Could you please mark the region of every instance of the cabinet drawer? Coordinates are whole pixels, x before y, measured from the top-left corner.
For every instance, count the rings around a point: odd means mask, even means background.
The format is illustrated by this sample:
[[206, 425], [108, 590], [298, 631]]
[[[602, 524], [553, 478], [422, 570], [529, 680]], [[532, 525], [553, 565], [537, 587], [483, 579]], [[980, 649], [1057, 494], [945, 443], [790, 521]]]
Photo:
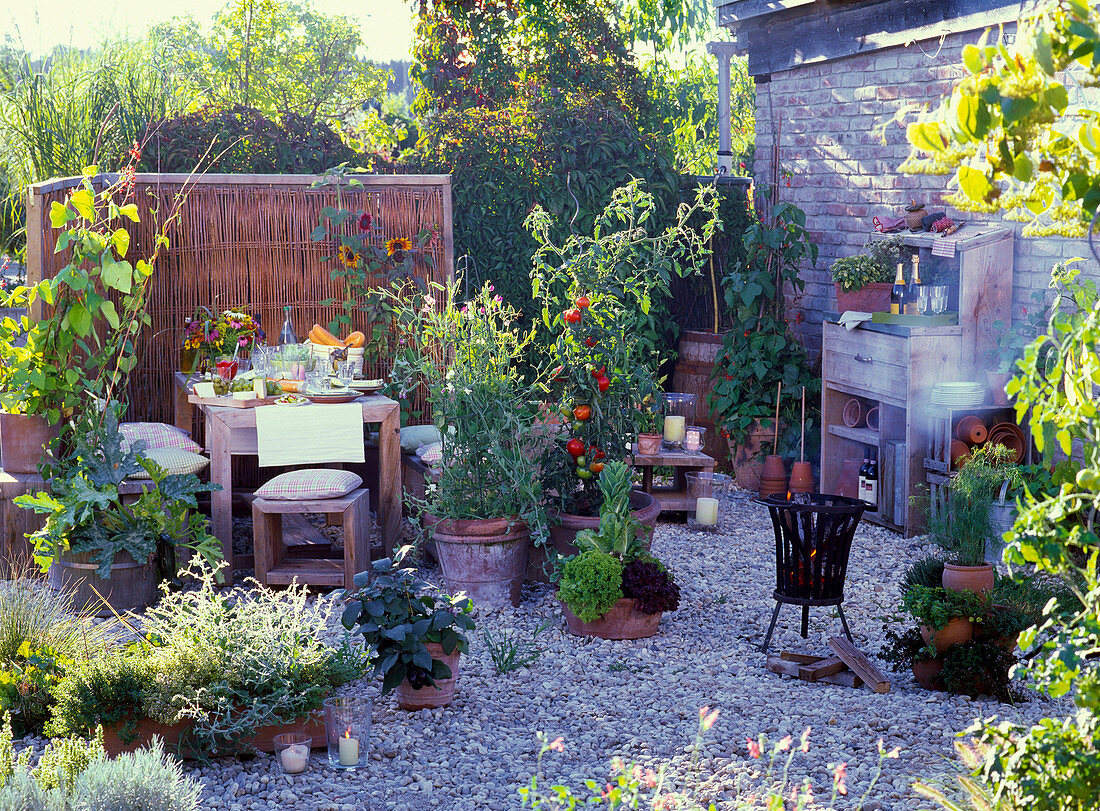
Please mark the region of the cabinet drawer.
[[866, 391], [869, 397], [879, 396], [901, 402], [906, 401], [908, 390], [908, 341], [902, 337], [856, 329], [851, 331], [837, 324], [825, 323], [824, 328], [824, 362], [823, 373], [826, 380]]

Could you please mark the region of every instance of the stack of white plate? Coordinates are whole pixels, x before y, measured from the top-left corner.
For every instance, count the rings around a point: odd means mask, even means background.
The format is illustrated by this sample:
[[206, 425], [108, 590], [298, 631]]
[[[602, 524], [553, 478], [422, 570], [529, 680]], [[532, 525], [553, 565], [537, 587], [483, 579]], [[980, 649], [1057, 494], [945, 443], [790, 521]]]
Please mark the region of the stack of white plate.
[[968, 408], [980, 405], [985, 401], [985, 387], [977, 382], [964, 382], [940, 383], [933, 388], [931, 398], [933, 404], [949, 408]]

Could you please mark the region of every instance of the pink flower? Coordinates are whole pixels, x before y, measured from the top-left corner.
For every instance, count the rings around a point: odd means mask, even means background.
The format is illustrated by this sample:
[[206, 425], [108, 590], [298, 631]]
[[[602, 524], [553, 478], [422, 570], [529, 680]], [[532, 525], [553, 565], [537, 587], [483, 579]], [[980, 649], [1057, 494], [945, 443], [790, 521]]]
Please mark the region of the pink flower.
[[758, 742], [754, 741], [751, 737], [747, 739], [748, 751], [751, 758], [759, 759], [761, 755], [761, 750]]
[[646, 768], [644, 775], [644, 781], [647, 788], [654, 788], [657, 784], [657, 776], [651, 768]]
[[358, 219], [358, 226], [361, 231], [367, 231], [371, 228], [373, 216], [368, 212], [364, 212]]
[[637, 781], [641, 781], [643, 778], [643, 768], [638, 764], [634, 764], [632, 771], [632, 778]]
[[560, 736], [548, 745], [550, 749], [559, 752], [564, 752], [564, 738]]
[[811, 727], [807, 727], [803, 734], [802, 732], [800, 749], [803, 753], [807, 753], [809, 750], [809, 740], [811, 729]]
[[900, 755], [900, 748], [901, 747], [897, 746], [884, 756], [891, 759], [897, 759]]
[[793, 740], [791, 735], [786, 735], [777, 745], [777, 751], [788, 751], [790, 748]]
[[841, 763], [834, 769], [834, 784], [838, 793], [842, 795], [847, 795], [846, 778], [846, 763]]
[[702, 729], [705, 731], [711, 729], [716, 721], [719, 714], [719, 709], [716, 708], [707, 715], [702, 721]]

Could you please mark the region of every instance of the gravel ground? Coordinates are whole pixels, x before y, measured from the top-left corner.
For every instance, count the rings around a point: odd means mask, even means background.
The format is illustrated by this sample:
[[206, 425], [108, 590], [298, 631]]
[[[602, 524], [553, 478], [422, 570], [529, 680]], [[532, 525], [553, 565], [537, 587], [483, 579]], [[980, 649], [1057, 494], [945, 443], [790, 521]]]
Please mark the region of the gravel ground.
[[[908, 811], [930, 805], [917, 799], [909, 787], [915, 778], [941, 780], [955, 768], [952, 741], [978, 716], [1029, 722], [1066, 708], [1033, 696], [1016, 706], [921, 690], [908, 674], [893, 674], [890, 693], [797, 681], [765, 671], [765, 657], [759, 650], [772, 609], [773, 543], [767, 512], [743, 498], [735, 498], [720, 535], [690, 534], [682, 524], [660, 523], [653, 551], [674, 570], [682, 592], [681, 608], [663, 618], [659, 635], [648, 640], [618, 642], [574, 638], [566, 633], [559, 606], [546, 586], [531, 588], [519, 609], [477, 613], [479, 629], [463, 662], [457, 700], [448, 708], [411, 714], [397, 709], [393, 696], [375, 701], [370, 767], [353, 772], [330, 769], [316, 750], [306, 775], [283, 776], [270, 756], [187, 767], [205, 785], [201, 807], [237, 811], [276, 808], [392, 811], [502, 811], [520, 807], [517, 790], [536, 769], [536, 731], [565, 738], [564, 753], [549, 753], [543, 764], [549, 783], [564, 782], [578, 788], [587, 777], [603, 782], [613, 755], [656, 767], [667, 762], [674, 782], [695, 782], [701, 798], [713, 799], [720, 809], [732, 809], [759, 782], [761, 762], [748, 758], [745, 738], [763, 733], [773, 740], [811, 728], [809, 753], [797, 753], [790, 770], [791, 785], [809, 776], [822, 803], [829, 804], [832, 763], [848, 762], [849, 794], [836, 807], [855, 808], [878, 764], [877, 743], [901, 748], [900, 758], [885, 761], [882, 778], [869, 797], [885, 811]], [[897, 617], [897, 578], [922, 544], [864, 523], [856, 535], [847, 582], [845, 610], [858, 646], [872, 656], [882, 647], [884, 623]], [[798, 636], [799, 609], [785, 606], [771, 648], [825, 655], [827, 637], [842, 632], [834, 611], [812, 609], [809, 640]], [[531, 667], [496, 676], [481, 629], [536, 644], [543, 652]], [[719, 707], [719, 719], [707, 737], [698, 771], [692, 774], [689, 756], [700, 706]], [[377, 686], [365, 679], [345, 690], [377, 696]], [[425, 567], [426, 578], [438, 580], [438, 570]]]

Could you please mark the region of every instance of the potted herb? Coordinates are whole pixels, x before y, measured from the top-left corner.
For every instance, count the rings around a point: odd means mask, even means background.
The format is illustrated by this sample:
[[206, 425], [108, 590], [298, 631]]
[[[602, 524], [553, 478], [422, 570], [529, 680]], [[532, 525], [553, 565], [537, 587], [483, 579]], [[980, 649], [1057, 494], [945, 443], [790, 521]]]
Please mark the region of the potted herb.
[[[580, 529], [596, 528], [601, 498], [592, 464], [627, 458], [636, 429], [636, 404], [658, 397], [655, 349], [642, 327], [654, 297], [668, 294], [671, 277], [697, 271], [707, 254], [707, 241], [716, 228], [717, 193], [713, 187], [700, 187], [693, 205], [681, 205], [675, 222], [657, 235], [648, 232], [656, 201], [635, 180], [615, 190], [607, 207], [595, 220], [592, 235], [571, 235], [559, 246], [551, 237], [553, 222], [547, 212], [537, 205], [525, 221], [537, 243], [531, 276], [534, 297], [541, 305], [545, 328], [551, 332], [545, 352], [553, 369], [546, 387], [547, 398], [574, 417], [541, 459], [545, 491], [558, 494], [550, 509], [552, 541], [561, 555], [577, 551], [572, 539]], [[652, 527], [661, 508], [651, 496], [640, 492], [630, 495], [640, 520]], [[701, 232], [689, 227], [688, 222], [698, 212], [705, 216]]]
[[[79, 606], [98, 604], [97, 591], [108, 604], [103, 612], [143, 609], [156, 597], [158, 560], [166, 576], [176, 575], [176, 554], [181, 551], [198, 554], [213, 563], [221, 558], [221, 543], [208, 532], [208, 520], [197, 512], [197, 493], [219, 489], [219, 485], [200, 482], [194, 474], [169, 474], [142, 455], [146, 443], [139, 441], [125, 448], [119, 428], [115, 405], [98, 412], [83, 413], [74, 434], [72, 451], [57, 463], [49, 491], [17, 497], [15, 504], [47, 516], [43, 527], [32, 535], [35, 560], [57, 588], [71, 589]], [[139, 493], [129, 497], [122, 491], [127, 477], [146, 472], [150, 477]]]
[[663, 415], [655, 399], [647, 403], [642, 403], [637, 412], [637, 447], [639, 455], [655, 455], [660, 453], [663, 439]]
[[962, 644], [955, 645], [943, 656], [943, 667], [939, 675], [939, 681], [948, 692], [975, 697], [985, 694], [1007, 701], [1013, 698], [1010, 686], [1010, 672], [1017, 659], [1000, 645], [976, 639]]
[[880, 657], [889, 664], [895, 672], [911, 671], [918, 684], [925, 689], [936, 690], [943, 689], [938, 677], [943, 668], [943, 658], [937, 655], [935, 649], [925, 641], [919, 629], [913, 628], [900, 635], [891, 629], [886, 631], [887, 642], [880, 651]]
[[405, 334], [429, 351], [395, 359], [393, 378], [407, 392], [426, 382], [429, 402], [442, 439], [442, 455], [437, 474], [422, 500], [413, 501], [434, 544], [448, 590], [465, 592], [475, 603], [518, 606], [527, 566], [532, 529], [543, 543], [547, 535], [541, 506], [542, 492], [531, 462], [536, 442], [533, 428], [540, 412], [534, 388], [523, 381], [516, 364], [531, 336], [518, 334], [512, 326], [520, 315], [486, 284], [470, 301], [460, 305], [456, 300], [456, 287], [434, 291], [444, 299], [437, 309], [434, 300], [404, 312]]
[[[722, 282], [726, 305], [734, 315], [737, 326], [726, 333], [712, 373], [710, 406], [727, 441], [736, 479], [742, 488], [758, 490], [764, 444], [773, 442], [785, 423], [794, 431], [785, 438], [784, 447], [797, 448], [800, 420], [800, 391], [805, 387], [808, 402], [813, 403], [820, 388], [820, 379], [812, 373], [806, 350], [791, 326], [801, 322], [801, 314], [790, 315], [784, 290], [802, 291], [804, 284], [799, 272], [805, 260], [816, 264], [818, 250], [805, 228], [805, 212], [785, 202], [772, 207], [765, 218], [754, 219], [744, 233], [745, 257], [734, 259]], [[777, 387], [781, 382], [783, 395], [778, 426], [774, 423]], [[812, 412], [806, 419], [806, 436], [813, 437], [817, 426]]]
[[904, 609], [920, 623], [920, 633], [925, 642], [933, 646], [940, 654], [954, 644], [970, 640], [974, 635], [974, 622], [979, 620], [985, 608], [985, 602], [977, 595], [971, 592], [915, 585], [905, 591], [902, 603]]
[[375, 676], [382, 676], [382, 694], [396, 690], [399, 708], [410, 710], [447, 705], [453, 700], [458, 679], [460, 654], [469, 651], [467, 634], [475, 628], [471, 602], [462, 595], [448, 596], [418, 577], [416, 570], [403, 564], [413, 547], [407, 546], [400, 549], [393, 559], [383, 559], [372, 563], [373, 578], [367, 571], [355, 576], [355, 591], [345, 596], [346, 605], [342, 617], [344, 626], [362, 635]]
[[839, 311], [888, 312], [890, 308], [890, 295], [895, 277], [895, 269], [900, 260], [902, 247], [901, 239], [896, 234], [880, 239], [874, 239], [864, 246], [865, 253], [836, 259], [830, 268], [835, 287]]
[[679, 604], [679, 590], [670, 572], [655, 558], [647, 553], [649, 534], [630, 511], [631, 471], [623, 462], [614, 461], [607, 463], [599, 479], [603, 498], [598, 529], [581, 530], [576, 539], [581, 554], [566, 560], [563, 566], [557, 594], [564, 608], [567, 625], [571, 633], [610, 639], [631, 639], [649, 637], [657, 632], [662, 612], [676, 609]]

